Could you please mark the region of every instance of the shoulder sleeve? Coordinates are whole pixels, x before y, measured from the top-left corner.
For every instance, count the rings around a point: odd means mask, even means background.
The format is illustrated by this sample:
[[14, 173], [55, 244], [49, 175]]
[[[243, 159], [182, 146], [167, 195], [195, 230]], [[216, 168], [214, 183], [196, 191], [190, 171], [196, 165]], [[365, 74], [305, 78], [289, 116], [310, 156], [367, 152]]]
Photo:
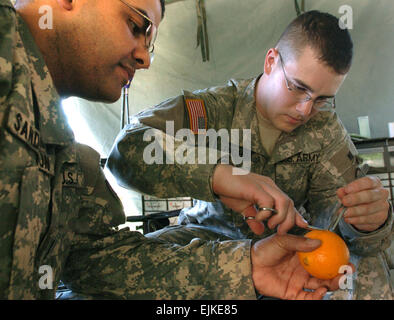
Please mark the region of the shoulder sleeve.
[[[213, 202], [215, 198], [211, 188], [211, 178], [217, 163], [206, 159], [212, 155], [217, 155], [216, 159], [220, 159], [219, 150], [215, 147], [205, 147], [204, 142], [200, 144], [199, 139], [205, 136], [196, 132], [192, 128], [213, 129], [231, 127], [235, 90], [232, 85], [190, 92], [185, 91], [183, 95], [167, 100], [153, 108], [145, 110], [135, 115], [130, 123], [117, 137], [107, 162], [107, 166], [115, 177], [121, 186], [161, 198], [188, 196]], [[200, 149], [196, 144], [204, 146]]]
[[0, 1], [0, 106], [5, 100], [9, 91], [11, 90], [12, 76], [13, 62], [13, 58], [15, 45], [16, 23], [16, 15], [15, 11], [9, 3], [8, 1]]
[[134, 123], [139, 122], [152, 128], [158, 129], [162, 131], [166, 131], [166, 121], [173, 121], [175, 132], [183, 128], [190, 129], [196, 134], [198, 129], [207, 129], [211, 128], [216, 129], [225, 128], [231, 125], [234, 111], [234, 106], [236, 95], [236, 84], [230, 80], [227, 85], [208, 88], [191, 92], [184, 90], [182, 95], [172, 98], [166, 100], [154, 107], [143, 110], [134, 116]]

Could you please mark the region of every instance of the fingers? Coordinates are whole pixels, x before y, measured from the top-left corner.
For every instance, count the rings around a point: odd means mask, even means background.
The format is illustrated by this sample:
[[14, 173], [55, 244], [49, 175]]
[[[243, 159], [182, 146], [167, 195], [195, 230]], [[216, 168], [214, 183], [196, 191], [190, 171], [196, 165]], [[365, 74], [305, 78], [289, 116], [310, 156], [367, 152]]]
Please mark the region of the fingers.
[[347, 207], [347, 209], [344, 216], [345, 222], [351, 224], [361, 231], [373, 231], [380, 227], [387, 219], [389, 206], [387, 200], [389, 197], [389, 191], [383, 187], [378, 177], [368, 176], [356, 180], [344, 187], [337, 190], [337, 194], [343, 205]]
[[[242, 214], [245, 218], [245, 220], [250, 228], [255, 234], [260, 235], [264, 232], [265, 228], [263, 222], [256, 219], [257, 210], [256, 209], [254, 206], [255, 205], [251, 205], [243, 211]], [[247, 219], [247, 217], [255, 217], [255, 219]]]
[[295, 252], [300, 251], [308, 252], [318, 248], [321, 244], [321, 240], [307, 238], [288, 234], [282, 235], [275, 234], [275, 235], [265, 238], [254, 243], [251, 250], [252, 267], [271, 267], [276, 265], [282, 261], [286, 256], [292, 256], [298, 266], [302, 268], [298, 261], [298, 257], [296, 257]]
[[349, 207], [350, 207], [361, 204], [366, 204], [378, 201], [385, 201], [388, 199], [389, 195], [389, 191], [386, 189], [382, 187], [378, 188], [359, 191], [356, 193], [347, 194], [341, 198], [341, 200], [344, 206]]
[[362, 225], [369, 225], [367, 224], [375, 225], [379, 225], [383, 224], [386, 220], [388, 216], [389, 205], [387, 201], [380, 201], [365, 205], [361, 205], [354, 207], [348, 208], [344, 215], [345, 222], [355, 225], [355, 224]]
[[[296, 212], [295, 208], [292, 206], [290, 206], [284, 218], [285, 218], [283, 222], [278, 221], [276, 224], [279, 224], [279, 227], [277, 228], [277, 232], [279, 235], [283, 235], [294, 226], [295, 222], [295, 218]], [[275, 226], [275, 225], [274, 219], [277, 217], [272, 217], [269, 222], [269, 226]]]
[[355, 193], [359, 192], [363, 190], [373, 189], [381, 187], [381, 182], [379, 178], [372, 176], [367, 176], [355, 180], [347, 185], [343, 188], [345, 193], [347, 194], [351, 193]]
[[[328, 286], [324, 280], [320, 280], [316, 278], [310, 276], [300, 264], [292, 275], [289, 281], [285, 295], [285, 299], [296, 300], [318, 300], [322, 299], [328, 290]], [[292, 259], [297, 260], [296, 263], [299, 264], [298, 259], [295, 255]]]
[[308, 223], [298, 211], [296, 211], [295, 220], [295, 224], [300, 227], [307, 227], [309, 224]]
[[324, 296], [327, 292], [327, 288], [321, 287], [317, 289], [312, 291], [303, 291], [305, 290], [300, 291], [296, 298], [296, 300], [322, 300]]
[[[297, 212], [291, 199], [277, 187], [275, 183], [270, 178], [251, 173], [244, 175], [232, 175], [231, 166], [222, 165], [218, 165], [214, 173], [212, 185], [214, 191], [227, 206], [238, 212], [242, 212], [244, 216], [251, 216], [255, 217], [255, 221], [249, 219], [247, 222], [253, 232], [259, 235], [264, 231], [263, 221], [268, 219], [268, 224], [269, 228], [273, 229], [279, 226], [278, 230], [279, 234], [283, 234], [293, 227], [296, 221], [302, 224], [303, 222], [299, 219], [295, 220]], [[275, 208], [276, 214], [266, 210], [255, 212], [252, 208], [248, 209], [248, 213], [243, 212], [247, 206], [255, 204], [261, 207]], [[243, 201], [241, 206], [235, 202], [236, 199]], [[226, 202], [221, 199], [233, 199]], [[243, 206], [246, 201], [247, 205]]]
[[[258, 203], [260, 207], [269, 207], [274, 208], [277, 212], [268, 222], [268, 227], [272, 229], [278, 225], [284, 222], [289, 214], [293, 216], [288, 219], [291, 219], [287, 222], [292, 221], [294, 226], [294, 217], [295, 213], [294, 204], [292, 200], [276, 186], [272, 180], [268, 178], [264, 177], [264, 180], [260, 179], [259, 182], [261, 186], [266, 192], [270, 194], [272, 198], [270, 203]], [[267, 218], [272, 215], [264, 217]]]
[[[271, 211], [259, 211], [256, 217], [260, 221], [268, 219], [268, 228], [273, 229], [279, 225], [277, 232], [280, 234], [284, 234], [294, 226], [296, 219], [296, 215], [299, 214], [296, 210], [294, 206], [294, 202], [285, 194], [269, 179], [264, 187], [266, 191], [270, 194], [272, 198], [270, 202], [258, 203], [260, 207], [268, 207], [275, 208], [276, 212], [274, 215]], [[298, 222], [302, 223], [299, 219]]]

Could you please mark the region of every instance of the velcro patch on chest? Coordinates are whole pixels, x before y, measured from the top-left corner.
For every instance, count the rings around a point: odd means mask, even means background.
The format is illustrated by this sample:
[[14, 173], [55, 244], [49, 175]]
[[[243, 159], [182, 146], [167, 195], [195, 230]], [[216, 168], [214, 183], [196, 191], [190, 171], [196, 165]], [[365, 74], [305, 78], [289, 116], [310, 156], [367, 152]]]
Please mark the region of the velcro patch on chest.
[[295, 155], [284, 160], [285, 163], [297, 164], [304, 163], [306, 164], [311, 163], [319, 163], [320, 161], [320, 157], [321, 157], [320, 153], [299, 153]]
[[42, 142], [39, 130], [35, 127], [34, 122], [30, 120], [28, 116], [15, 107], [12, 107], [8, 116], [7, 127], [8, 131], [13, 135], [25, 143], [29, 148], [35, 152], [36, 156], [36, 161], [39, 168], [44, 172], [54, 177], [55, 161], [55, 157], [47, 152], [45, 146]]
[[63, 169], [63, 178], [62, 183], [64, 187], [69, 187], [80, 188], [84, 187], [83, 182], [83, 174], [76, 167], [70, 166]]
[[8, 118], [7, 127], [10, 132], [19, 139], [23, 141], [32, 149], [37, 152], [39, 149], [41, 143], [40, 138], [40, 134], [39, 129], [35, 128], [34, 124], [25, 114], [21, 112], [16, 108], [11, 108]]
[[344, 145], [341, 149], [332, 156], [329, 161], [329, 165], [334, 168], [330, 169], [335, 175], [344, 177], [345, 181], [348, 183], [354, 180], [356, 176], [356, 171], [358, 163], [358, 159], [355, 155], [355, 151], [350, 149], [348, 145]]

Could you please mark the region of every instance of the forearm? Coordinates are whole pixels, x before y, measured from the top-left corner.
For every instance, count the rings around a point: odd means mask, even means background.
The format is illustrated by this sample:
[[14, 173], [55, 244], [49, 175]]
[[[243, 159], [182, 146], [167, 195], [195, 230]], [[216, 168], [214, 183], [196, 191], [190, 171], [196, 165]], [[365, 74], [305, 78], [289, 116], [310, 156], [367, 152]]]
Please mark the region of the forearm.
[[84, 245], [74, 249], [71, 254], [65, 269], [63, 281], [75, 291], [99, 297], [122, 299], [255, 299], [256, 297], [251, 275], [250, 240], [230, 241], [204, 241], [200, 239], [195, 239], [185, 246], [178, 245], [151, 238], [146, 238], [138, 232], [121, 231], [111, 236], [99, 240], [91, 241], [81, 239]]
[[[120, 134], [115, 143], [108, 160], [107, 165], [121, 186], [161, 198], [188, 196], [207, 201], [214, 201], [215, 197], [212, 191], [211, 178], [217, 161], [210, 161], [209, 156], [210, 152], [217, 156], [218, 150], [189, 145], [185, 149], [185, 144], [158, 130], [154, 130], [155, 134], [152, 141], [146, 141], [146, 132], [153, 129], [142, 125], [140, 128], [134, 129], [130, 132], [124, 131]], [[205, 150], [205, 156], [201, 156], [201, 150]], [[186, 151], [186, 156], [180, 151]]]

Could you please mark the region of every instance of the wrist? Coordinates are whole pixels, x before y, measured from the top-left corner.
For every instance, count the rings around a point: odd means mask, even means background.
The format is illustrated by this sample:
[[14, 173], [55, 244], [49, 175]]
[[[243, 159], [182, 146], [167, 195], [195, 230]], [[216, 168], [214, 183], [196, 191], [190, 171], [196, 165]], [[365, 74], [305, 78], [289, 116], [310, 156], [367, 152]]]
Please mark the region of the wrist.
[[226, 176], [228, 175], [229, 169], [230, 171], [232, 167], [233, 166], [224, 164], [218, 163], [217, 163], [214, 168], [212, 173], [211, 180], [211, 188], [213, 193], [217, 196], [220, 192], [220, 187], [221, 181], [226, 180]]

